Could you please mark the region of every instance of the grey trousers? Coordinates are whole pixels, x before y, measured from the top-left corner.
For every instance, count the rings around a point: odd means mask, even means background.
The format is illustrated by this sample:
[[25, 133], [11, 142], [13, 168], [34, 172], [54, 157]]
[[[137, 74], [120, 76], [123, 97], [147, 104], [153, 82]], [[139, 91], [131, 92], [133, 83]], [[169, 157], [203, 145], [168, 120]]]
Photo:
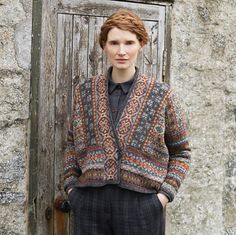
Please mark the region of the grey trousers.
[[140, 193], [121, 188], [115, 185], [107, 185], [107, 186], [92, 188], [93, 187], [81, 188], [74, 188], [69, 195], [69, 199], [74, 216], [74, 235], [147, 235], [164, 235], [164, 228], [163, 207], [156, 194], [148, 194]]

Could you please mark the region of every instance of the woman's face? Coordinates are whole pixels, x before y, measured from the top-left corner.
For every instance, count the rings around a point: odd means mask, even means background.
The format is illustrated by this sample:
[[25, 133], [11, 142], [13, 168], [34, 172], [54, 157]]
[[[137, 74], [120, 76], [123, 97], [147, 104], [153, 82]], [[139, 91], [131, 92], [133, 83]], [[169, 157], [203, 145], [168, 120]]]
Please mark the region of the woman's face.
[[127, 71], [134, 68], [137, 59], [138, 53], [141, 48], [140, 42], [138, 40], [136, 34], [126, 31], [119, 29], [115, 27], [108, 32], [106, 44], [105, 43], [104, 50], [108, 59], [112, 65], [113, 69], [122, 70], [127, 70]]

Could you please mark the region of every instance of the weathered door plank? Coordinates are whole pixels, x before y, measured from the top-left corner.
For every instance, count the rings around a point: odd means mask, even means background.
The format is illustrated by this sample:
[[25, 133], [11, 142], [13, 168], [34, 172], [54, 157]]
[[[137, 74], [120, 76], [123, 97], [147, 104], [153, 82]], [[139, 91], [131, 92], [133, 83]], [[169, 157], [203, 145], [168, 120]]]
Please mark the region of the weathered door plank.
[[157, 73], [156, 74], [157, 68], [157, 62], [159, 58], [157, 56], [158, 49], [157, 44], [158, 40], [159, 41], [158, 37], [158, 33], [157, 28], [158, 22], [154, 22], [148, 21], [149, 22], [145, 22], [145, 26], [149, 34], [149, 41], [147, 45], [143, 48], [143, 54], [142, 59], [143, 57], [142, 65], [143, 63], [143, 68], [142, 72], [148, 76], [154, 77], [159, 79], [160, 80]]
[[[88, 52], [87, 54], [88, 46], [88, 25], [89, 17], [87, 16], [83, 16], [75, 15], [74, 18], [73, 39], [73, 48], [72, 75], [75, 79], [75, 76], [81, 80], [86, 79], [88, 74]], [[74, 81], [75, 84], [79, 81]]]
[[[56, 81], [55, 106], [56, 111], [55, 114], [56, 121], [55, 130], [55, 168], [54, 166], [55, 174], [55, 200], [59, 198], [63, 195], [65, 196], [63, 188], [63, 158], [67, 132], [71, 109], [71, 105], [70, 101], [71, 99], [72, 83], [71, 75], [72, 69], [72, 56], [73, 22], [73, 15], [63, 15], [59, 14], [58, 18], [57, 51]], [[69, 234], [69, 214], [61, 211], [55, 208], [54, 211], [54, 220], [55, 234], [60, 235]]]
[[159, 7], [151, 5], [146, 4], [145, 7], [138, 7], [138, 3], [126, 2], [114, 1], [110, 2], [112, 1], [97, 0], [91, 1], [85, 0], [81, 1], [73, 0], [61, 0], [59, 6], [58, 12], [60, 13], [69, 14], [77, 14], [89, 16], [106, 16], [106, 17], [110, 15], [116, 11], [122, 8], [126, 8], [131, 10], [137, 13], [142, 19], [147, 20], [152, 20], [156, 18], [157, 20], [159, 17]]
[[161, 82], [163, 80], [163, 76], [162, 72], [163, 66], [163, 55], [165, 47], [165, 38], [166, 34], [165, 30], [166, 16], [166, 8], [164, 7], [160, 7], [160, 11], [159, 26], [159, 30], [158, 35], [159, 33], [158, 50], [158, 59], [157, 63], [158, 73], [157, 72], [158, 76], [161, 78]]
[[37, 220], [37, 234], [53, 234], [53, 210], [54, 188], [54, 134], [55, 112], [54, 102], [55, 98], [55, 81], [56, 49], [56, 21], [57, 23], [56, 15], [52, 13], [55, 8], [55, 1], [44, 1], [42, 8], [42, 26], [41, 55], [39, 89], [39, 95], [38, 118], [39, 122], [38, 127], [38, 170], [37, 199], [36, 208], [37, 212], [36, 216]]
[[102, 73], [104, 65], [102, 64], [105, 63], [107, 61], [103, 62], [104, 57], [103, 52], [100, 46], [99, 45], [99, 36], [100, 28], [104, 22], [103, 17], [95, 17], [91, 16], [89, 19], [89, 34], [88, 57], [88, 77], [90, 77], [94, 75], [96, 75], [96, 73]]

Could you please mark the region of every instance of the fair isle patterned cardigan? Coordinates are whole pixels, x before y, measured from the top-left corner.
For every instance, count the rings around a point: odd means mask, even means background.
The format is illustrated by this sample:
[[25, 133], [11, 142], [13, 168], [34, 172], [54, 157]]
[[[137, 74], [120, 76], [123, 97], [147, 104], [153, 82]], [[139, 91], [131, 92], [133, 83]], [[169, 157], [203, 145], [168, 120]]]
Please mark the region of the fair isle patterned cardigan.
[[74, 97], [73, 115], [69, 132], [65, 154], [65, 166], [64, 170], [65, 186], [65, 191], [72, 187], [84, 187], [88, 186], [97, 187], [109, 184], [116, 184], [124, 188], [144, 193], [155, 193], [160, 192], [164, 194], [172, 201], [178, 190], [189, 168], [190, 156], [190, 150], [186, 134], [186, 126], [183, 118], [183, 114], [179, 103], [169, 86], [142, 75], [138, 75], [138, 77], [130, 89], [123, 112], [121, 114], [116, 125], [112, 122], [108, 93], [108, 81], [105, 75], [101, 75], [85, 80], [76, 86]]

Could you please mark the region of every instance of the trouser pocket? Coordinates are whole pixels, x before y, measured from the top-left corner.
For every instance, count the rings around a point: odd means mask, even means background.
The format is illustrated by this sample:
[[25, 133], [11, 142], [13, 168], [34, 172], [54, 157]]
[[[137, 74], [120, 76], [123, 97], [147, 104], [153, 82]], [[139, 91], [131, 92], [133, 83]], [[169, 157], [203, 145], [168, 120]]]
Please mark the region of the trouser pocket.
[[70, 193], [69, 193], [68, 197], [71, 207], [74, 212], [77, 210], [79, 205], [81, 205], [83, 197], [83, 189], [77, 188], [79, 187], [74, 187]]

